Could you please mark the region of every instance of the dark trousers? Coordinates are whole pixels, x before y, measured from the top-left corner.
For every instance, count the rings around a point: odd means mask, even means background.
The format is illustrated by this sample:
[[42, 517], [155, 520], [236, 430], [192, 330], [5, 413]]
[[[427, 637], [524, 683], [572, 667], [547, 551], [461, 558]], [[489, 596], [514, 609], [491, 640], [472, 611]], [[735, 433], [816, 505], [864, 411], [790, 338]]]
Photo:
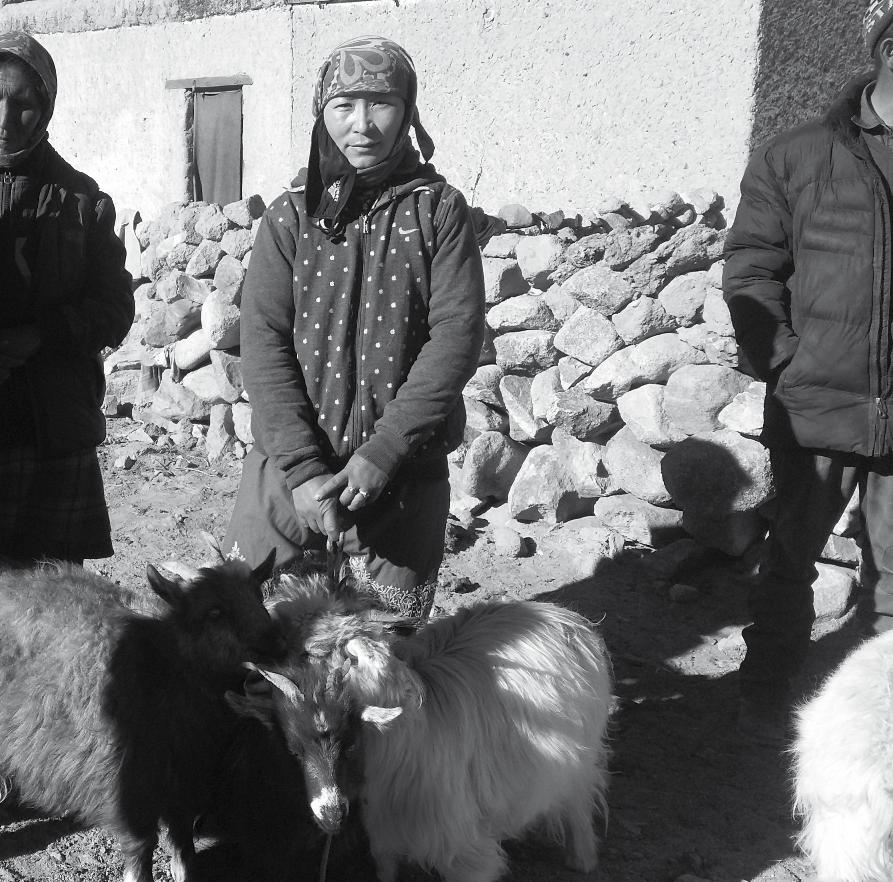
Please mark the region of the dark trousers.
[[860, 491], [864, 532], [863, 557], [863, 596], [860, 612], [880, 631], [893, 624], [893, 458], [875, 459], [853, 455], [797, 449], [778, 449], [771, 452], [777, 491], [777, 513], [769, 531], [767, 546], [758, 581], [748, 597], [752, 624], [742, 632], [748, 649], [740, 670], [741, 694], [783, 695], [803, 665], [809, 647], [811, 628], [815, 618], [812, 585], [817, 575], [815, 564], [831, 532], [857, 487]]

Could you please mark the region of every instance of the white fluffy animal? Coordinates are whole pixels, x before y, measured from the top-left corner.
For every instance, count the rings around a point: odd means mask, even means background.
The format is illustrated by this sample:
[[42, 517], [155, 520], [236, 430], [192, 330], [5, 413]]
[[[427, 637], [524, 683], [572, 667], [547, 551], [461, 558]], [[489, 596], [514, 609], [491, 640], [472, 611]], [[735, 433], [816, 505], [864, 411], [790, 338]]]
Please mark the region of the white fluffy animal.
[[797, 842], [817, 868], [817, 882], [889, 882], [893, 877], [893, 631], [868, 640], [847, 657], [809, 702], [799, 709], [796, 716], [797, 734], [793, 749], [795, 778], [795, 811], [802, 819], [802, 830]]
[[[319, 668], [314, 676], [262, 671], [276, 688], [276, 719], [294, 754], [310, 765], [308, 791], [329, 809], [313, 808], [324, 829], [336, 828], [345, 800], [339, 773], [321, 781], [321, 769], [339, 753], [332, 743], [352, 728], [346, 721], [359, 713], [363, 779], [359, 784], [364, 821], [381, 882], [394, 882], [401, 859], [438, 871], [446, 882], [493, 882], [507, 869], [501, 842], [540, 824], [566, 845], [569, 866], [586, 873], [596, 868], [598, 840], [593, 825], [594, 812], [606, 815], [605, 796], [608, 780], [606, 734], [612, 686], [606, 648], [590, 622], [578, 614], [545, 602], [484, 603], [433, 622], [411, 637], [397, 640], [351, 616], [324, 617], [311, 626], [305, 616], [297, 616], [308, 638], [303, 645]], [[326, 663], [320, 657], [320, 646], [325, 647]]]

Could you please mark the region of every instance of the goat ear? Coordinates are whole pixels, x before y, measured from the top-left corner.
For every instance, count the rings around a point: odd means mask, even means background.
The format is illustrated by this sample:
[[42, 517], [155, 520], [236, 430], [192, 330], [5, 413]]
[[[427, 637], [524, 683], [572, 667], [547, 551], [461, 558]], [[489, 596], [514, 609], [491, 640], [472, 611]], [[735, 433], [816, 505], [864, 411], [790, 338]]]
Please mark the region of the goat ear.
[[182, 605], [184, 594], [181, 581], [170, 580], [161, 575], [153, 565], [147, 564], [147, 577], [151, 588], [157, 595], [172, 607], [176, 609]]
[[276, 557], [276, 550], [274, 547], [265, 560], [256, 568], [252, 572], [254, 579], [260, 584], [268, 580], [272, 574]]
[[260, 698], [256, 696], [247, 696], [228, 689], [223, 696], [231, 709], [238, 715], [257, 719], [265, 726], [272, 729], [275, 725], [274, 716], [274, 706], [271, 698]]
[[395, 719], [404, 711], [401, 707], [381, 707], [370, 706], [363, 708], [361, 714], [361, 719], [375, 726], [378, 730], [382, 731]]

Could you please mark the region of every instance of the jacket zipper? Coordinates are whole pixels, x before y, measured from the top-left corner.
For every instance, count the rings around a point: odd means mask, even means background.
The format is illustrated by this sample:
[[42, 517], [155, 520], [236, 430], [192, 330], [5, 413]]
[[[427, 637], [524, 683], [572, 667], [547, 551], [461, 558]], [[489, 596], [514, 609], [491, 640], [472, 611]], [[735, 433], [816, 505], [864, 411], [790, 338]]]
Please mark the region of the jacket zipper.
[[890, 343], [889, 296], [890, 279], [888, 276], [890, 261], [887, 244], [890, 237], [891, 226], [890, 207], [883, 182], [872, 162], [869, 163], [875, 173], [875, 187], [882, 208], [881, 217], [884, 226], [882, 231], [884, 243], [878, 295], [878, 321], [877, 344], [878, 348], [876, 360], [878, 374], [877, 383], [875, 436], [872, 453], [876, 456], [884, 455], [887, 451], [887, 399], [889, 395]]
[[360, 277], [359, 300], [357, 304], [354, 335], [354, 392], [353, 411], [351, 421], [351, 450], [356, 450], [363, 442], [362, 434], [363, 428], [362, 410], [363, 400], [362, 385], [363, 323], [364, 305], [366, 293], [366, 278], [367, 254], [371, 229], [370, 213], [362, 213], [360, 220], [361, 237]]
[[12, 198], [12, 187], [14, 180], [14, 176], [10, 170], [3, 170], [0, 176], [0, 184], [2, 184], [2, 198], [0, 198], [0, 211], [7, 212], [11, 206]]

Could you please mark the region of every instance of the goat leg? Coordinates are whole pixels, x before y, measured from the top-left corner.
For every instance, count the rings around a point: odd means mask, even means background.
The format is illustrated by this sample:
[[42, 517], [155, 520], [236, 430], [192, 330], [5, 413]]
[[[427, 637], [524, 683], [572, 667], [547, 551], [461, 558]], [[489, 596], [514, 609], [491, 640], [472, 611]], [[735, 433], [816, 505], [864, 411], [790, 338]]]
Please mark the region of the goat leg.
[[168, 821], [168, 838], [171, 852], [170, 869], [174, 882], [189, 882], [192, 877], [191, 871], [194, 864], [195, 853], [193, 835], [193, 824], [188, 820], [181, 819], [176, 821]]
[[152, 871], [152, 856], [158, 839], [157, 830], [153, 825], [151, 832], [147, 831], [143, 836], [129, 832], [125, 833], [119, 832], [118, 837], [124, 857], [124, 871], [123, 882], [153, 882]]

